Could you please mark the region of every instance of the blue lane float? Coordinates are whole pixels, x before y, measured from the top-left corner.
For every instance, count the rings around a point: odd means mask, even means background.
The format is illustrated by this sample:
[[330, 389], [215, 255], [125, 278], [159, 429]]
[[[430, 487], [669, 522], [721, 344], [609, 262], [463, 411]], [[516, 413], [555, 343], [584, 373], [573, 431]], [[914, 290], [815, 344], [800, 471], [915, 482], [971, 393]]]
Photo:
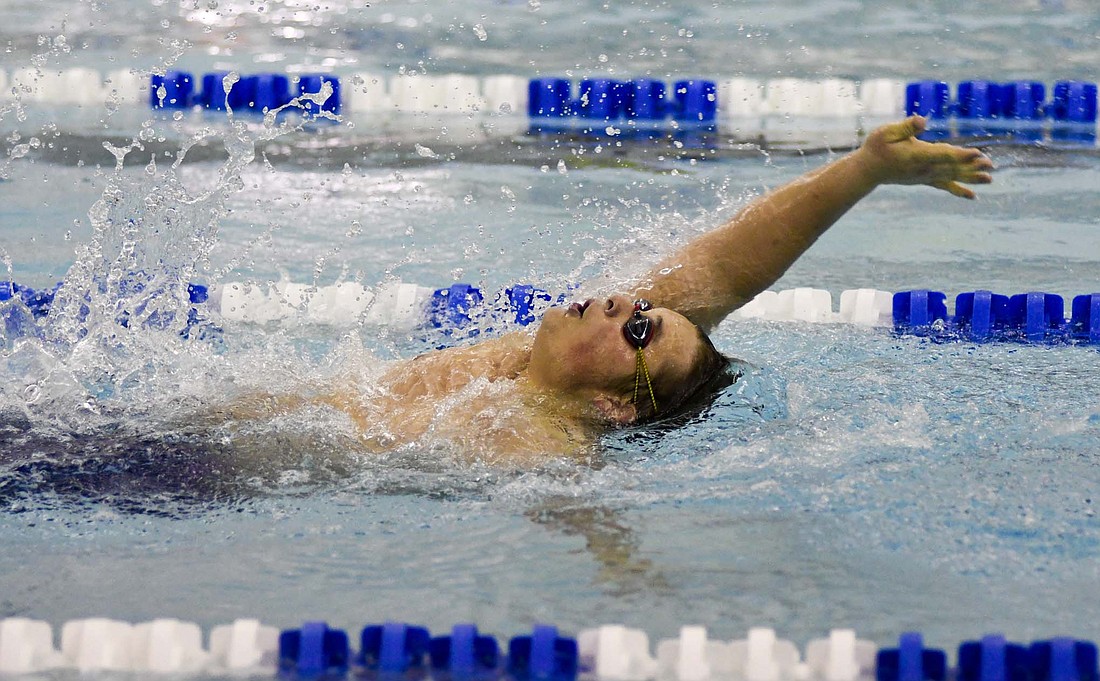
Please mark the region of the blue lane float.
[[563, 78], [539, 78], [529, 81], [527, 111], [532, 133], [557, 133], [570, 131], [583, 133], [633, 136], [666, 134], [669, 129], [714, 130], [717, 121], [718, 109], [718, 89], [715, 81], [700, 79], [674, 81], [670, 90], [663, 81], [644, 79], [623, 81], [610, 79], [583, 79], [579, 81], [575, 97], [572, 82]]
[[576, 678], [578, 671], [579, 653], [576, 639], [560, 636], [556, 627], [548, 625], [540, 625], [533, 628], [531, 635], [513, 637], [509, 644], [508, 664], [507, 668], [510, 675], [517, 680], [546, 681], [571, 681]]
[[1008, 642], [1003, 635], [990, 635], [984, 637], [979, 641], [969, 641], [961, 644], [958, 652], [957, 681], [1030, 681], [1031, 675], [1027, 648], [1022, 645]]
[[878, 651], [876, 661], [876, 681], [945, 681], [947, 673], [946, 653], [942, 650], [925, 648], [922, 635], [916, 632], [909, 632], [901, 635], [897, 648], [888, 648]]
[[580, 671], [578, 645], [574, 638], [559, 635], [557, 627], [546, 625], [536, 626], [531, 634], [513, 637], [509, 642], [507, 659], [502, 658], [496, 638], [478, 633], [477, 625], [463, 624], [454, 626], [449, 636], [432, 637], [425, 627], [396, 622], [365, 626], [361, 631], [359, 652], [352, 656], [346, 631], [329, 628], [325, 622], [307, 622], [299, 629], [284, 630], [279, 636], [278, 673], [284, 678], [344, 677], [350, 670], [391, 678], [426, 677], [429, 673], [434, 678], [456, 680], [495, 678], [506, 672], [510, 678], [537, 681], [574, 681]]
[[[958, 681], [1096, 681], [1098, 673], [1097, 648], [1093, 642], [1065, 638], [1037, 641], [1028, 646], [1007, 641], [1003, 635], [993, 634], [976, 641], [967, 641], [960, 644], [954, 678]], [[943, 681], [950, 675], [945, 650], [925, 648], [921, 634], [912, 632], [900, 636], [898, 647], [881, 649], [877, 654], [875, 676], [877, 681]]]
[[946, 294], [937, 291], [914, 290], [896, 293], [893, 300], [894, 326], [897, 333], [927, 336], [947, 340], [962, 339], [976, 342], [1015, 341], [1034, 343], [1072, 343], [1100, 344], [1100, 293], [1078, 295], [1073, 298], [1070, 318], [1065, 318], [1065, 302], [1061, 296], [1040, 292], [1031, 292], [1007, 296], [984, 290], [960, 293], [955, 300], [955, 315], [947, 315]]
[[1044, 132], [1048, 130], [1051, 141], [1096, 144], [1097, 104], [1097, 85], [1091, 82], [1066, 80], [1055, 82], [1047, 100], [1047, 87], [1039, 81], [998, 82], [985, 80], [968, 80], [959, 82], [952, 99], [950, 85], [942, 81], [920, 81], [909, 83], [906, 88], [905, 115], [919, 114], [931, 119], [925, 138], [941, 139], [957, 134], [967, 136], [1004, 136], [1017, 142], [1038, 143], [1044, 141]]
[[343, 676], [349, 670], [350, 652], [348, 637], [344, 630], [330, 629], [325, 622], [306, 622], [300, 629], [283, 631], [279, 637], [279, 675], [287, 677]]
[[360, 652], [356, 659], [358, 665], [365, 669], [392, 674], [403, 674], [412, 670], [421, 670], [424, 666], [430, 643], [430, 634], [426, 628], [397, 622], [388, 622], [381, 625], [370, 625], [363, 628], [360, 635]]
[[1030, 667], [1034, 681], [1096, 681], [1100, 673], [1097, 668], [1097, 646], [1094, 642], [1064, 638], [1033, 642], [1028, 650], [1030, 661]]
[[431, 638], [429, 649], [429, 655], [433, 674], [447, 676], [454, 680], [477, 678], [492, 676], [499, 668], [501, 659], [499, 647], [495, 638], [479, 633], [475, 624], [460, 624], [453, 627], [450, 635]]
[[942, 81], [920, 81], [909, 83], [906, 88], [905, 114], [910, 115], [916, 114], [935, 119], [948, 118], [1034, 120], [1046, 117], [1058, 122], [1073, 123], [1095, 123], [1097, 119], [1097, 84], [1080, 81], [1059, 81], [1055, 83], [1050, 101], [1046, 100], [1046, 89], [1043, 83], [1035, 81], [1017, 81], [1005, 83], [979, 80], [969, 80], [958, 83], [956, 99], [952, 100], [950, 84]]
[[[299, 100], [307, 114], [327, 113], [340, 114], [342, 106], [339, 79], [331, 74], [303, 74], [293, 80], [287, 75], [275, 73], [241, 75], [226, 95], [225, 86], [229, 72], [210, 72], [198, 77], [187, 71], [168, 71], [162, 75], [151, 75], [149, 87], [149, 104], [154, 109], [186, 110], [196, 107], [208, 110], [223, 111], [227, 105], [235, 111], [247, 111], [261, 113], [282, 107], [304, 94], [319, 94], [326, 83], [331, 86], [332, 92], [322, 105], [307, 99]], [[201, 89], [195, 87], [196, 82], [201, 84]]]

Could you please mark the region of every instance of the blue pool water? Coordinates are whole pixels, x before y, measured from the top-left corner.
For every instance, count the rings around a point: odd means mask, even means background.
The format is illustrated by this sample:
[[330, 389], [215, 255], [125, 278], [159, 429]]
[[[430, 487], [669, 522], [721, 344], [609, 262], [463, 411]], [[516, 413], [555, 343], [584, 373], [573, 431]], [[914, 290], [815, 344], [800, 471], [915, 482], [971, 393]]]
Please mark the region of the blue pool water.
[[[225, 324], [221, 342], [186, 341], [175, 335], [85, 320], [72, 307], [38, 339], [5, 335], [0, 360], [0, 616], [28, 616], [56, 623], [96, 614], [135, 622], [166, 615], [211, 625], [250, 615], [280, 627], [319, 617], [348, 628], [388, 618], [423, 623], [437, 631], [467, 619], [504, 636], [550, 621], [567, 630], [618, 621], [667, 638], [683, 623], [706, 624], [714, 637], [732, 638], [759, 624], [801, 643], [843, 625], [883, 645], [913, 627], [941, 647], [996, 630], [1023, 641], [1054, 634], [1100, 637], [1100, 526], [1095, 517], [1100, 478], [1100, 356], [1095, 347], [947, 343], [850, 326], [728, 321], [713, 336], [719, 348], [746, 361], [746, 376], [690, 423], [615, 432], [583, 465], [548, 454], [545, 465], [519, 470], [476, 464], [431, 438], [383, 457], [359, 451], [347, 419], [323, 410], [229, 429], [208, 408], [231, 395], [371, 377], [384, 359], [412, 356], [441, 339], [387, 324]], [[436, 287], [467, 280], [490, 292], [519, 281], [559, 290], [593, 279], [592, 290], [611, 289], [675, 244], [718, 223], [748, 199], [830, 159], [833, 153], [739, 147], [715, 160], [633, 149], [594, 163], [565, 148], [501, 134], [493, 144], [462, 142], [473, 122], [356, 121], [268, 139], [256, 120], [242, 136], [256, 143], [257, 158], [228, 183], [220, 145], [233, 137], [225, 120], [154, 115], [138, 104], [112, 112], [26, 102], [1, 112], [5, 150], [38, 139], [26, 155], [9, 154], [0, 183], [0, 254], [13, 279], [35, 287], [92, 282], [95, 274], [166, 262], [191, 281], [409, 282]], [[1097, 78], [1100, 22], [1087, 1], [935, 3], [918, 11], [901, 2], [580, 3], [516, 2], [128, 2], [116, 3], [24, 2], [5, 5], [3, 68], [211, 68], [544, 75], [910, 78]], [[847, 288], [1042, 291], [1068, 296], [1100, 290], [1100, 159], [1092, 147], [1056, 151], [995, 144], [996, 181], [974, 203], [952, 200], [927, 188], [880, 188], [825, 236], [776, 287]], [[213, 131], [211, 153], [200, 148], [174, 173], [170, 153], [204, 126]], [[118, 171], [102, 143], [124, 146], [134, 137], [144, 142]], [[126, 215], [143, 217], [129, 234]]]

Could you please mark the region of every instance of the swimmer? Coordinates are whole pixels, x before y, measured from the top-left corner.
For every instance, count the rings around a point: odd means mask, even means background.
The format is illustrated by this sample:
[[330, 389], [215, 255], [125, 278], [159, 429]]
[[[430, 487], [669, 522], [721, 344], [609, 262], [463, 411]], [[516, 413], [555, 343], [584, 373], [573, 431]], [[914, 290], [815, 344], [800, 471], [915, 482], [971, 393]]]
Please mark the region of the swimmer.
[[770, 286], [836, 221], [877, 186], [885, 184], [925, 184], [963, 198], [974, 199], [974, 191], [963, 185], [991, 183], [992, 161], [978, 150], [917, 140], [927, 121], [916, 116], [874, 130], [860, 148], [753, 201], [721, 226], [698, 237], [658, 263], [621, 294], [548, 309], [536, 330], [517, 331], [470, 345], [431, 352], [393, 364], [367, 389], [353, 384], [322, 395], [267, 400], [279, 412], [309, 404], [324, 404], [347, 413], [361, 430], [365, 444], [372, 450], [388, 450], [429, 437], [435, 442], [445, 442], [471, 457], [494, 463], [527, 464], [555, 456], [585, 457], [600, 432], [672, 414], [724, 370], [728, 362], [706, 335], [730, 313]]

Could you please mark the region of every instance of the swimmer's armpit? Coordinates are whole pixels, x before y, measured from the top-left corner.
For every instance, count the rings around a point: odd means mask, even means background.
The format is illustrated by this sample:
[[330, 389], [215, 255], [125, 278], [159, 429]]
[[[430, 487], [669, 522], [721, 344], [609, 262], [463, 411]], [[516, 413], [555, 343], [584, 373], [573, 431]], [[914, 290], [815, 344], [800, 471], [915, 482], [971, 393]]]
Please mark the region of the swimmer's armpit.
[[804, 175], [750, 203], [725, 224], [701, 236], [661, 262], [639, 283], [633, 294], [650, 299], [655, 305], [676, 309], [707, 331], [777, 280], [831, 225], [880, 184], [926, 184], [964, 198], [973, 198], [973, 192], [963, 185], [991, 183], [992, 162], [980, 151], [946, 144], [931, 144], [915, 138], [925, 128], [925, 119], [916, 116], [875, 129], [859, 149]]

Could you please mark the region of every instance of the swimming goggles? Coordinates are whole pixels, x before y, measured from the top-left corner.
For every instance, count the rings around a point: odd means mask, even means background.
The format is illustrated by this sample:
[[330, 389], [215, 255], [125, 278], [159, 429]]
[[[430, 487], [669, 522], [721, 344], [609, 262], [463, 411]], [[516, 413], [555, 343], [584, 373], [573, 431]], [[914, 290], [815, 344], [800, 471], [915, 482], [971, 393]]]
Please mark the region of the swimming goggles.
[[623, 332], [628, 344], [639, 350], [645, 348], [653, 338], [655, 329], [650, 319], [641, 314], [653, 308], [651, 304], [647, 299], [636, 299], [633, 304], [633, 313], [623, 326]]
[[653, 308], [651, 304], [647, 299], [636, 299], [633, 304], [633, 313], [623, 326], [623, 333], [628, 343], [636, 349], [636, 361], [635, 384], [632, 402], [637, 404], [639, 390], [644, 376], [653, 408], [654, 415], [659, 411], [651, 379], [644, 355], [643, 350], [653, 338], [655, 332], [655, 328], [651, 320], [641, 314]]

